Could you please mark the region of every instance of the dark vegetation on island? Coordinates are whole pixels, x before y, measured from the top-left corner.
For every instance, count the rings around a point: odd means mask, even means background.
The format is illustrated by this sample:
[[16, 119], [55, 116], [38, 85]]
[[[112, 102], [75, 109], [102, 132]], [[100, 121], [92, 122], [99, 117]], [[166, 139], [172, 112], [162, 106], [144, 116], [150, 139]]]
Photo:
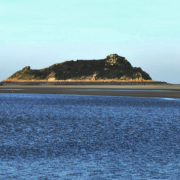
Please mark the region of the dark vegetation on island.
[[73, 84], [78, 82], [78, 84], [84, 83], [82, 84], [91, 84], [99, 82], [99, 83], [108, 82], [110, 83], [110, 81], [120, 83], [128, 83], [139, 82], [157, 83], [157, 81], [152, 81], [151, 77], [144, 71], [139, 67], [134, 67], [127, 61], [125, 57], [119, 56], [116, 54], [110, 54], [105, 59], [95, 60], [86, 60], [66, 61], [62, 63], [55, 64], [47, 68], [41, 69], [39, 70], [31, 69], [30, 66], [24, 67], [22, 70], [18, 71], [8, 78], [1, 82], [6, 83], [10, 83], [16, 82], [30, 84], [34, 83], [43, 82], [47, 82], [55, 84]]

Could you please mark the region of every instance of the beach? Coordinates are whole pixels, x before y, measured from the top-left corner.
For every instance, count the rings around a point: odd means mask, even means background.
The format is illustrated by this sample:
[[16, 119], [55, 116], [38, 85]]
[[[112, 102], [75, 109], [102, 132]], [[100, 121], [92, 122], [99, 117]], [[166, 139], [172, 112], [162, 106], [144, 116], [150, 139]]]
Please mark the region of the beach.
[[113, 96], [127, 96], [148, 97], [155, 97], [176, 98], [180, 98], [180, 85], [162, 84], [164, 85], [54, 85], [44, 84], [42, 85], [6, 85], [0, 86], [0, 93], [21, 93], [42, 94], [64, 94], [85, 95], [94, 95]]

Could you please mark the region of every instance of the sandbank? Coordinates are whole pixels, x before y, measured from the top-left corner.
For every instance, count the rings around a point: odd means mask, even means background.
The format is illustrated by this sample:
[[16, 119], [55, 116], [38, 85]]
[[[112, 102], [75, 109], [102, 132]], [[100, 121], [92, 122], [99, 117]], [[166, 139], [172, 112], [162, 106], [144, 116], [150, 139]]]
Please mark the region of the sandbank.
[[148, 97], [155, 97], [176, 98], [180, 98], [180, 84], [173, 85], [169, 84], [157, 85], [51, 85], [45, 84], [43, 85], [32, 85], [34, 86], [28, 85], [6, 85], [0, 86], [0, 93], [17, 93], [48, 94], [64, 94], [85, 95], [94, 95], [113, 96], [127, 96]]

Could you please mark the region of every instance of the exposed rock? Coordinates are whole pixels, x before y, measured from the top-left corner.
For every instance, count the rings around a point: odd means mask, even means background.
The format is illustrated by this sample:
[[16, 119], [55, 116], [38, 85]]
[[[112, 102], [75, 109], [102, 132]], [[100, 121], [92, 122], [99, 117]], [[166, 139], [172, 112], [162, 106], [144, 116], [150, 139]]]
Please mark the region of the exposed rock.
[[125, 57], [119, 56], [116, 54], [111, 54], [106, 57], [107, 61], [106, 59], [106, 65], [114, 65], [115, 64], [123, 66], [132, 67], [130, 63], [129, 63]]
[[22, 69], [23, 70], [25, 71], [30, 70], [30, 66], [27, 66]]

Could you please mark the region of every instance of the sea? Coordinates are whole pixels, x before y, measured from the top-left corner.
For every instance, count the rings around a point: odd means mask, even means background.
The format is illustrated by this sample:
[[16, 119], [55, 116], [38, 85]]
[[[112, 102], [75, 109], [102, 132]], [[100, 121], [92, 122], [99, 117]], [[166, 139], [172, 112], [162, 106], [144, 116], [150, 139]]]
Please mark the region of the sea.
[[180, 99], [176, 98], [134, 97], [110, 96], [74, 95], [48, 94], [38, 94], [0, 93], [0, 180], [16, 179], [21, 180], [54, 180], [58, 179], [63, 180], [141, 180], [165, 179], [176, 180], [180, 180]]

